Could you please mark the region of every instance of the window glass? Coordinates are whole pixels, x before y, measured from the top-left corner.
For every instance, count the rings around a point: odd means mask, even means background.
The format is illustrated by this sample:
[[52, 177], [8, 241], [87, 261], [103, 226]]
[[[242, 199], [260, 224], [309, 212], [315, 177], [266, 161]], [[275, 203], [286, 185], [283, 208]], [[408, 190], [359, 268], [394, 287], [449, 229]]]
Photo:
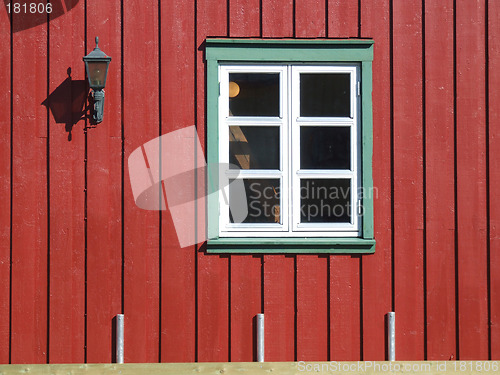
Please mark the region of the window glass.
[[350, 179], [316, 179], [309, 178], [300, 180], [301, 223], [341, 223], [345, 222], [349, 223], [351, 220], [351, 183]]
[[280, 73], [229, 73], [229, 116], [265, 116], [280, 117]]
[[248, 169], [280, 169], [280, 130], [278, 126], [229, 126], [229, 161], [231, 164], [231, 168]]
[[300, 73], [300, 117], [350, 117], [350, 73]]
[[351, 169], [351, 152], [350, 127], [305, 126], [301, 126], [300, 135], [300, 169]]
[[[246, 196], [246, 203], [248, 206], [248, 214], [242, 223], [264, 223], [269, 224], [276, 223], [280, 223], [280, 179], [263, 179], [249, 178], [243, 180]], [[234, 223], [231, 211], [242, 203], [242, 199], [232, 187], [238, 185], [231, 183], [235, 180], [230, 179], [229, 192], [230, 222]]]

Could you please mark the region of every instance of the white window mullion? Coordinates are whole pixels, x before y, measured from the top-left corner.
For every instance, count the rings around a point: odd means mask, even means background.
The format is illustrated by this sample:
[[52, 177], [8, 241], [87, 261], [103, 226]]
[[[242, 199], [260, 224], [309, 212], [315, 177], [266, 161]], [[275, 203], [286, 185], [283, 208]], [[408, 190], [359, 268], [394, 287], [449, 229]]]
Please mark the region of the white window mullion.
[[[288, 208], [286, 203], [288, 199], [288, 173], [283, 173], [288, 167], [288, 159], [284, 157], [288, 152], [288, 145], [286, 141], [288, 132], [284, 125], [288, 119], [287, 104], [283, 102], [287, 91], [286, 66], [267, 65], [263, 66], [239, 66], [220, 66], [219, 127], [219, 160], [221, 165], [227, 166], [229, 162], [229, 127], [234, 126], [271, 127], [279, 127], [280, 139], [280, 158], [279, 162], [280, 170], [234, 169], [225, 169], [219, 179], [220, 186], [225, 186], [220, 193], [220, 216], [219, 231], [222, 236], [256, 236], [260, 233], [288, 230]], [[228, 184], [231, 179], [280, 179], [280, 217], [281, 223], [250, 224], [246, 223], [230, 223], [229, 216], [229, 191]], [[267, 117], [237, 116], [229, 115], [229, 77], [230, 73], [280, 73], [280, 88], [279, 117]]]
[[288, 66], [283, 66], [282, 79], [281, 103], [282, 113], [282, 125], [280, 129], [281, 141], [280, 164], [283, 175], [282, 180], [282, 191], [280, 191], [280, 203], [281, 211], [282, 229], [285, 233], [291, 231], [289, 217], [290, 206], [289, 202], [290, 190], [290, 162], [289, 153], [291, 152], [290, 147], [290, 141], [289, 114], [290, 109], [289, 100], [289, 70]]
[[[291, 174], [293, 194], [292, 201], [292, 216], [293, 230], [303, 235], [323, 231], [357, 231], [358, 227], [358, 215], [357, 211], [358, 197], [357, 193], [359, 173], [357, 152], [359, 152], [357, 127], [358, 121], [357, 67], [322, 67], [294, 66], [292, 70], [292, 119], [291, 123], [292, 133], [292, 149], [297, 151], [291, 155], [292, 165]], [[350, 100], [349, 117], [330, 118], [308, 117], [301, 117], [300, 88], [300, 73], [317, 73], [350, 73]], [[351, 223], [301, 223], [301, 183], [302, 179], [346, 179], [350, 181], [350, 187]], [[350, 128], [350, 170], [301, 170], [300, 165], [300, 128], [308, 126], [331, 127], [339, 126]]]
[[[220, 219], [219, 228], [221, 236], [234, 237], [268, 237], [285, 235], [293, 237], [316, 236], [338, 236], [355, 237], [359, 234], [360, 222], [358, 215], [358, 190], [361, 172], [359, 155], [360, 145], [359, 123], [360, 109], [360, 98], [357, 91], [359, 72], [357, 66], [325, 65], [318, 66], [300, 65], [261, 65], [221, 65], [219, 72], [220, 87], [219, 108], [219, 161], [224, 168], [229, 162], [229, 130], [231, 126], [272, 127], [279, 127], [280, 151], [279, 170], [235, 169], [225, 169], [219, 178], [220, 186], [226, 187], [220, 191]], [[280, 179], [280, 223], [229, 223], [229, 195], [228, 182], [233, 179]], [[240, 116], [245, 112], [235, 106], [237, 102], [231, 102], [231, 108], [234, 114], [229, 115], [229, 77], [230, 73], [280, 73], [280, 116], [276, 117]], [[351, 222], [317, 222], [301, 223], [301, 183], [303, 179], [342, 179], [350, 181], [339, 181], [340, 187], [350, 186]], [[322, 139], [316, 135], [318, 131], [343, 139], [350, 135], [350, 169], [301, 169], [300, 161], [301, 149], [301, 127], [342, 127], [351, 129], [349, 134], [347, 130], [307, 130], [312, 139]], [[302, 73], [308, 74], [310, 98], [315, 98], [318, 92], [313, 89], [319, 80], [309, 74], [345, 74], [338, 78], [324, 77], [328, 80], [333, 79], [335, 91], [339, 87], [347, 87], [346, 73], [350, 75], [350, 107], [340, 106], [345, 109], [341, 117], [301, 117], [300, 77]], [[330, 111], [337, 111], [332, 107], [315, 112], [315, 101], [309, 100], [308, 108], [314, 108], [304, 113], [318, 113], [317, 116], [323, 116]], [[244, 130], [248, 137], [252, 134], [259, 134], [260, 130]], [[341, 96], [337, 103], [344, 103], [348, 100]], [[316, 204], [314, 200], [309, 200], [310, 208]], [[270, 130], [260, 134], [273, 134], [273, 140], [275, 136]], [[238, 155], [238, 163], [243, 163]], [[312, 159], [306, 162], [311, 166]], [[326, 181], [322, 186], [329, 186]], [[266, 105], [258, 108], [268, 108]]]

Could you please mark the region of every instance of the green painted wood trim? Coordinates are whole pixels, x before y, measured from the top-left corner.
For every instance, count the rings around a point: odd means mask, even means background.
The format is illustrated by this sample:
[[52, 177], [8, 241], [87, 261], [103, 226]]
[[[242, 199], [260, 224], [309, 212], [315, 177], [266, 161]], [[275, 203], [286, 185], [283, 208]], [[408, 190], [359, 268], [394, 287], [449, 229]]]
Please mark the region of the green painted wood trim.
[[298, 45], [304, 45], [308, 46], [315, 45], [373, 45], [374, 43], [373, 39], [361, 38], [328, 39], [316, 38], [312, 39], [304, 38], [293, 39], [287, 38], [271, 39], [233, 38], [206, 38], [206, 46], [229, 45], [248, 45], [252, 46], [259, 45], [280, 45], [284, 44], [293, 46]]
[[[373, 41], [367, 39], [231, 39], [206, 39], [207, 81], [207, 148], [209, 185], [209, 195], [207, 201], [207, 230], [208, 236], [207, 253], [373, 253], [375, 249], [373, 211], [373, 195], [377, 191], [373, 189], [372, 168], [373, 133], [372, 126], [372, 75]], [[332, 62], [342, 62], [361, 63], [361, 88], [362, 92], [361, 113], [362, 120], [361, 133], [362, 182], [364, 189], [363, 203], [364, 213], [362, 221], [362, 238], [219, 238], [219, 194], [210, 194], [218, 191], [218, 111], [219, 83], [218, 70], [219, 64], [225, 62], [279, 62], [286, 63], [309, 62], [313, 63]]]
[[363, 239], [374, 239], [374, 217], [373, 200], [377, 190], [373, 188], [372, 167], [373, 143], [373, 127], [372, 104], [372, 62], [363, 62], [361, 65], [361, 96], [362, 100], [361, 107], [362, 125], [361, 129], [362, 147], [361, 153], [362, 161], [362, 173], [363, 197], [362, 204], [364, 212], [362, 219], [362, 223]]
[[210, 253], [316, 253], [337, 253], [341, 254], [364, 253], [373, 253], [375, 250], [375, 240], [371, 239], [355, 238], [220, 238], [207, 241], [207, 252]]
[[208, 195], [207, 200], [207, 232], [208, 238], [216, 238], [219, 234], [219, 198], [218, 194], [219, 182], [218, 180], [219, 172], [218, 168], [219, 164], [219, 150], [218, 145], [219, 141], [218, 126], [218, 108], [219, 88], [218, 65], [216, 61], [208, 61], [207, 66], [207, 156]]
[[350, 62], [373, 61], [373, 41], [368, 39], [314, 39], [310, 40], [300, 39], [261, 39], [257, 40], [247, 39], [207, 39], [205, 57], [207, 61], [211, 60], [233, 62], [312, 62], [316, 63], [323, 62]]

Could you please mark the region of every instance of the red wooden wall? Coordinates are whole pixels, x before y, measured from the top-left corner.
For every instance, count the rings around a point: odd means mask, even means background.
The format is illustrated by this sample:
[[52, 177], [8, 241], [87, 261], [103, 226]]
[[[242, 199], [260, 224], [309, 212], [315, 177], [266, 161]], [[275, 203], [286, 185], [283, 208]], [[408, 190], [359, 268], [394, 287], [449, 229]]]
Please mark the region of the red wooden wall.
[[[0, 363], [109, 362], [113, 360], [112, 320], [118, 312], [126, 314], [125, 362], [252, 361], [255, 357], [252, 317], [263, 311], [266, 317], [266, 361], [323, 360], [385, 360], [384, 314], [396, 311], [397, 360], [500, 359], [500, 91], [500, 2], [493, 0], [198, 0], [187, 1], [117, 0], [57, 0], [50, 16], [8, 15], [6, 6], [0, 5], [0, 291]], [[282, 38], [365, 37], [375, 40], [375, 58], [373, 64], [374, 165], [376, 254], [364, 256], [322, 255], [206, 255], [203, 245], [179, 248], [170, 212], [141, 211], [134, 204], [126, 163], [131, 151], [157, 136], [195, 124], [201, 140], [205, 137], [205, 67], [202, 45], [207, 36]], [[107, 83], [104, 121], [95, 128], [81, 118], [85, 87], [82, 57], [94, 47], [94, 36], [99, 35], [101, 48], [113, 58]]]

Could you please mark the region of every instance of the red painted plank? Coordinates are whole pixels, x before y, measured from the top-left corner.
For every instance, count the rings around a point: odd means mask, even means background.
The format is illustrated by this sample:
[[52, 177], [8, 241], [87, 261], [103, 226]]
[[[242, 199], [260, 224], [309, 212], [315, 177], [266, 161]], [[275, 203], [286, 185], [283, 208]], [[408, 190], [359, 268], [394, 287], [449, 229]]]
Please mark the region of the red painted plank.
[[121, 122], [121, 72], [120, 49], [121, 41], [120, 2], [116, 0], [110, 1], [87, 0], [87, 53], [95, 47], [94, 37], [99, 35], [99, 47], [113, 59], [110, 65], [106, 86], [106, 95], [103, 122], [87, 130], [87, 362], [110, 362], [112, 358], [112, 319], [122, 311], [122, 301], [121, 297], [122, 287], [122, 266], [121, 169], [121, 147], [122, 143]]
[[500, 155], [495, 151], [500, 149], [500, 92], [496, 89], [500, 84], [500, 3], [497, 1], [489, 1], [488, 6], [488, 74], [489, 100], [488, 104], [489, 138], [489, 162], [490, 216], [490, 282], [491, 326], [491, 359], [500, 359], [500, 354], [500, 241], [500, 175], [498, 172], [500, 169]]
[[198, 257], [198, 282], [197, 286], [198, 292], [198, 344], [197, 353], [199, 362], [217, 362], [229, 360], [229, 312], [228, 308], [229, 294], [228, 288], [229, 282], [228, 278], [229, 268], [227, 257], [212, 256], [204, 255], [204, 246], [199, 250]]
[[[253, 320], [257, 313], [261, 313], [263, 306], [261, 306], [262, 256], [237, 255], [230, 258], [230, 360], [244, 362], [253, 361], [256, 357], [254, 350], [254, 324]], [[248, 36], [260, 36], [260, 0], [229, 0], [229, 37]]]
[[[265, 255], [263, 273], [263, 300], [264, 304], [263, 309], [265, 316], [265, 361], [295, 361], [295, 256]], [[262, 32], [264, 37], [280, 38], [293, 36], [293, 3], [274, 0], [262, 0]]]
[[487, 251], [486, 168], [485, 67], [485, 5], [483, 0], [472, 1], [456, 0], [456, 37], [457, 49], [456, 63], [457, 73], [456, 80], [457, 161], [457, 205], [458, 259], [459, 359], [488, 359]]
[[[329, 281], [328, 276], [328, 258], [305, 255], [297, 255], [296, 260], [296, 291], [297, 297], [296, 328], [297, 332], [296, 343], [297, 360], [327, 360], [329, 355], [328, 350], [328, 310], [329, 298], [327, 294]], [[326, 36], [326, 25], [325, 4], [315, 0], [296, 0], [295, 5], [295, 36], [313, 38]]]
[[84, 68], [82, 57], [85, 53], [84, 36], [84, 4], [79, 3], [69, 13], [50, 20], [50, 81], [49, 88], [50, 94], [47, 104], [51, 112], [49, 125], [50, 133], [49, 142], [50, 182], [50, 276], [49, 356], [51, 363], [84, 363], [85, 345], [85, 252], [84, 213], [85, 195], [84, 191], [85, 179], [85, 149], [84, 120], [78, 121], [82, 114], [86, 92]]
[[261, 9], [260, 8], [260, 0], [229, 0], [229, 16], [230, 20], [229, 31], [231, 37], [260, 37], [261, 33], [260, 26]]
[[[332, 255], [329, 262], [330, 274], [330, 356], [331, 360], [361, 360], [360, 343], [361, 326], [360, 303], [360, 276], [359, 272], [360, 258], [356, 257]], [[328, 0], [328, 37], [354, 37], [358, 35], [358, 1], [348, 0], [349, 1]]]
[[[162, 216], [162, 285], [161, 360], [168, 362], [194, 362], [196, 357], [196, 316], [196, 286], [195, 269], [196, 250], [195, 246], [180, 248], [170, 212], [166, 211]], [[161, 7], [161, 55], [162, 90], [161, 94], [162, 106], [162, 134], [190, 126], [195, 125], [195, 58], [196, 54], [195, 35], [195, 13], [194, 2], [162, 2]], [[176, 163], [175, 158], [185, 158], [178, 153], [164, 161], [170, 163]], [[188, 225], [194, 227], [194, 221]], [[189, 154], [194, 160], [195, 155]]]
[[[125, 347], [125, 362], [159, 362], [159, 326], [160, 322], [159, 303], [160, 276], [159, 272], [160, 248], [160, 212], [143, 210], [135, 205], [129, 181], [130, 175], [126, 166], [124, 178], [124, 281]], [[159, 71], [158, 56], [159, 52], [158, 29], [158, 1], [133, 0], [124, 2], [123, 32], [124, 44], [123, 98], [124, 150], [125, 162], [134, 150], [159, 135]], [[148, 61], [147, 72], [144, 68], [144, 61], [136, 56], [141, 56]]]
[[261, 298], [261, 288], [262, 256], [243, 256], [233, 255], [230, 259], [230, 309], [231, 313], [230, 318], [230, 360], [236, 362], [250, 362], [256, 360], [255, 343], [256, 338], [254, 337], [255, 327], [254, 319], [258, 313], [262, 313]]
[[[201, 246], [198, 250], [197, 257], [197, 305], [198, 309], [197, 324], [197, 361], [201, 362], [206, 361], [215, 362], [229, 361], [229, 312], [228, 308], [229, 298], [229, 266], [227, 257], [205, 254], [205, 246]], [[203, 44], [207, 36], [227, 36], [227, 2], [212, 0], [198, 0], [197, 4], [196, 37], [196, 47], [198, 51], [196, 60], [197, 78], [196, 102], [197, 114], [196, 120], [198, 133], [203, 146], [205, 142], [205, 84], [206, 80]]]
[[[45, 363], [47, 359], [47, 245], [48, 238], [47, 213], [47, 110], [41, 103], [47, 98], [47, 24], [40, 25], [14, 34], [13, 39], [13, 145], [12, 252], [12, 316], [11, 359], [12, 363]], [[30, 16], [20, 13], [13, 16], [14, 27], [23, 25]]]
[[262, 14], [262, 35], [264, 38], [269, 37], [273, 37], [277, 38], [282, 37], [292, 37], [294, 32], [293, 16], [294, 8], [293, 2], [284, 2], [280, 0], [261, 0], [262, 8], [261, 12]]
[[358, 36], [358, 28], [359, 24], [358, 15], [359, 13], [358, 0], [327, 0], [328, 12], [328, 37], [334, 37], [345, 38]]
[[423, 230], [423, 187], [422, 82], [422, 8], [419, 2], [395, 1], [393, 7], [393, 34], [394, 130], [394, 262], [394, 275], [397, 350], [396, 360], [424, 360], [424, 288], [423, 249], [424, 245]]
[[297, 305], [296, 309], [297, 349], [297, 360], [314, 361], [325, 361], [329, 359], [328, 344], [328, 307], [330, 298], [328, 294], [328, 285], [329, 281], [328, 274], [328, 257], [309, 255], [297, 255], [296, 274], [296, 291]]
[[295, 0], [295, 37], [302, 38], [307, 38], [326, 37], [326, 7], [325, 2], [317, 0]]
[[427, 305], [427, 360], [443, 360], [456, 359], [455, 278], [455, 244], [454, 183], [455, 179], [454, 168], [454, 87], [453, 66], [453, 0], [441, 1], [443, 2], [425, 1], [425, 107], [426, 197], [426, 249]]
[[10, 53], [11, 49], [10, 40], [10, 26], [9, 15], [3, 9], [0, 13], [0, 66], [4, 67], [0, 71], [0, 102], [4, 104], [0, 115], [0, 225], [0, 316], [3, 317], [0, 321], [0, 364], [5, 364], [9, 363], [9, 350], [10, 342], [9, 338], [10, 324], [10, 302], [9, 298], [10, 292], [10, 236], [11, 186], [10, 166], [11, 160], [11, 113], [10, 109], [11, 97], [11, 89], [10, 84], [11, 72]]
[[361, 4], [361, 17], [362, 23], [361, 36], [373, 38], [375, 42], [373, 68], [374, 73], [372, 98], [373, 116], [373, 178], [375, 190], [374, 199], [374, 219], [376, 246], [376, 252], [372, 255], [362, 257], [363, 321], [363, 360], [385, 360], [385, 336], [384, 315], [392, 309], [392, 258], [392, 250], [391, 229], [392, 225], [391, 154], [390, 53], [390, 23], [389, 0], [374, 2], [370, 0], [363, 0]]
[[269, 255], [264, 257], [264, 303], [265, 325], [265, 361], [295, 361], [295, 261], [294, 256], [276, 255]]
[[361, 321], [360, 308], [361, 310], [360, 275], [360, 257], [340, 256], [330, 256], [330, 360], [355, 361], [361, 360], [361, 330], [360, 325]]

